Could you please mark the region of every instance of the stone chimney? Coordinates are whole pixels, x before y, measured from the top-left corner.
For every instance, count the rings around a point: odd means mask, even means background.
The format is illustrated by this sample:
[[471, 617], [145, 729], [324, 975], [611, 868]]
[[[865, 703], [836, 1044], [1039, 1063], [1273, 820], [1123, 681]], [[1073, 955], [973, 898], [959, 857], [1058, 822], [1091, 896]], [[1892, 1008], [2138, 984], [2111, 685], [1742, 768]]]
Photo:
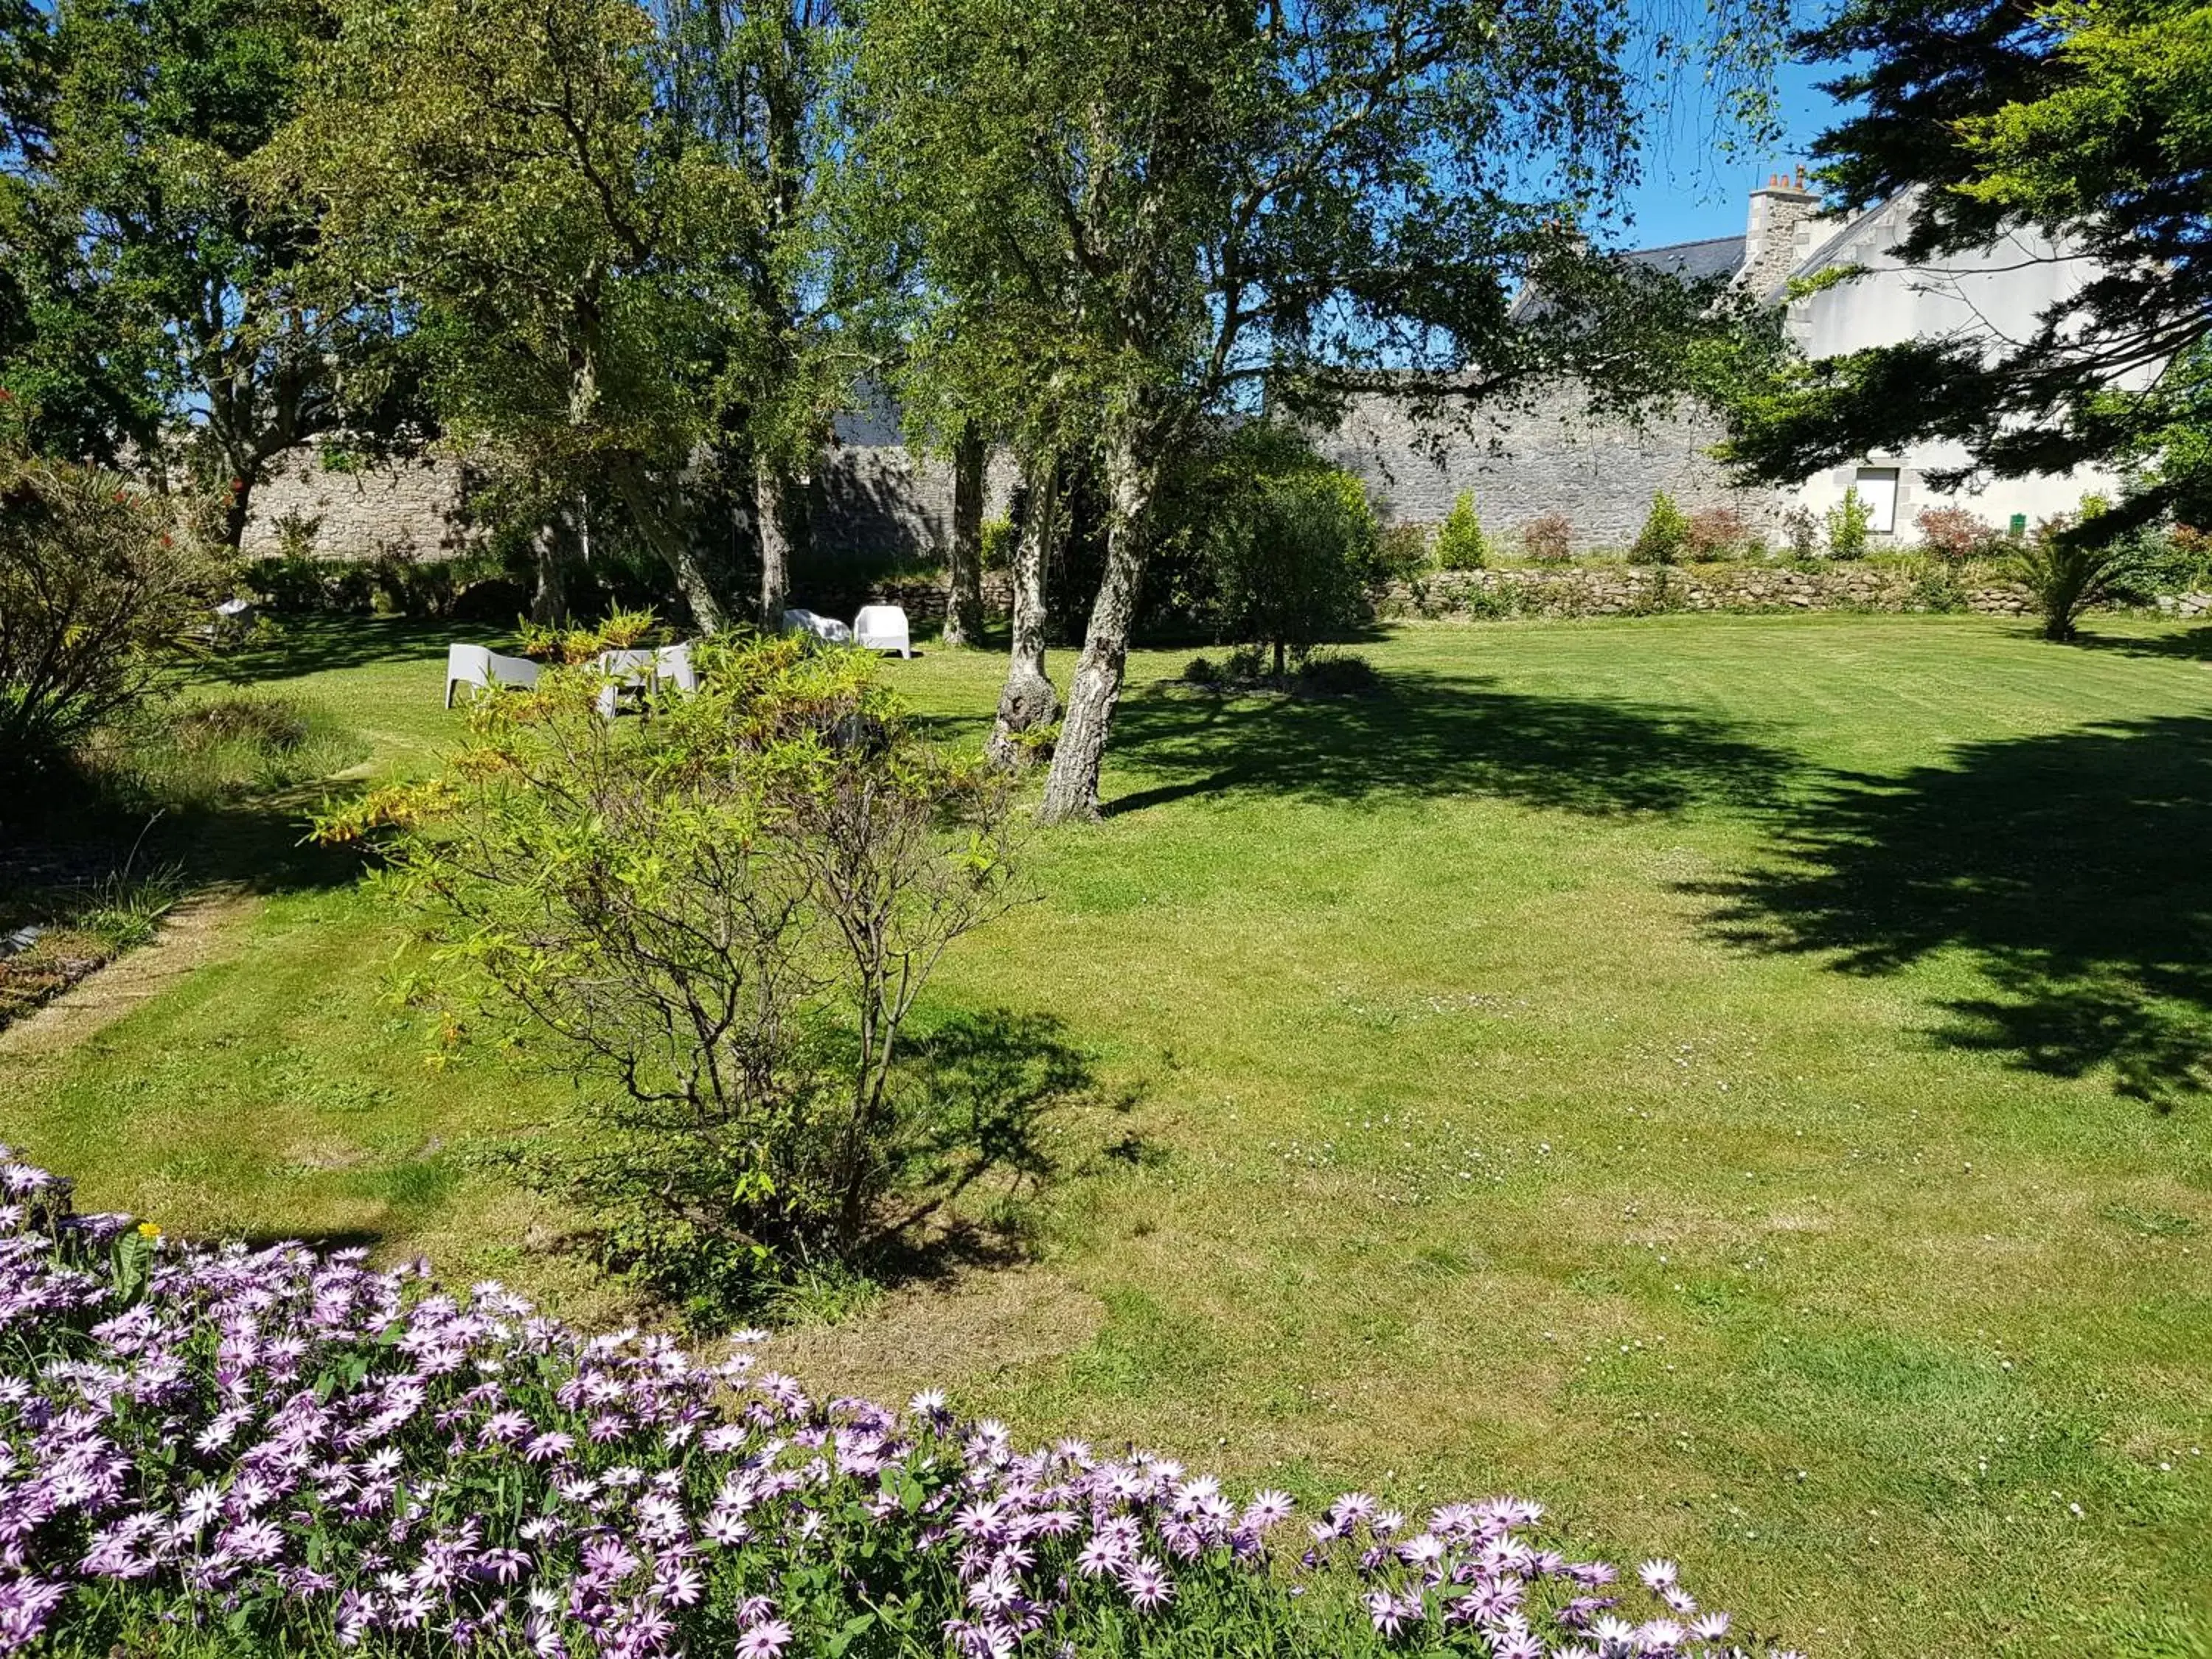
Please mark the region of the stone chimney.
[[1737, 281], [1754, 295], [1762, 295], [1784, 280], [1810, 251], [1818, 193], [1808, 188], [1802, 167], [1794, 174], [1771, 173], [1767, 186], [1753, 191], [1750, 198], [1743, 262]]

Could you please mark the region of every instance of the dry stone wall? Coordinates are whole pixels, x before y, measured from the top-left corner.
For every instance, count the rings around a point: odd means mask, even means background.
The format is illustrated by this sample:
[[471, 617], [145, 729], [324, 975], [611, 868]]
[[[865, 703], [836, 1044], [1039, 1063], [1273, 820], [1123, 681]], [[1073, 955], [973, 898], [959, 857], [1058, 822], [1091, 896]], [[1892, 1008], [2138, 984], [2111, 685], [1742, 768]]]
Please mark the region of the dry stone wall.
[[1559, 617], [1653, 614], [1668, 611], [1784, 612], [1793, 611], [1870, 611], [1898, 612], [1960, 608], [1985, 614], [2023, 615], [2033, 608], [2027, 588], [2014, 583], [1992, 582], [1934, 587], [1914, 572], [1887, 567], [1851, 565], [1814, 571], [1752, 566], [1510, 568], [1437, 573], [1390, 584], [1377, 599], [1377, 612], [1385, 618], [1490, 617], [1507, 614]]
[[330, 471], [305, 447], [281, 459], [251, 497], [241, 550], [249, 557], [274, 556], [287, 550], [289, 522], [314, 556], [353, 560], [392, 557], [410, 560], [454, 556], [470, 548], [474, 532], [463, 525], [459, 510], [465, 478], [461, 463], [447, 458], [349, 472]]

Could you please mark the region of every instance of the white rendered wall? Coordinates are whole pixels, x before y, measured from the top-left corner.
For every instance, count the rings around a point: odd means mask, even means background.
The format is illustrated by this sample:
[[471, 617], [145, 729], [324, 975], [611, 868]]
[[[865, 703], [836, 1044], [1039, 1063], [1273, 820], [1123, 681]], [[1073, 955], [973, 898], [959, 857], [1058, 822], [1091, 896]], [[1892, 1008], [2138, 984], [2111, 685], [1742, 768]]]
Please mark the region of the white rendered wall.
[[[1822, 265], [1862, 265], [1866, 273], [1790, 303], [1790, 337], [1809, 356], [1820, 358], [1917, 339], [1976, 341], [1992, 353], [2033, 336], [2047, 310], [2076, 295], [2096, 273], [2094, 261], [2068, 252], [2039, 234], [2015, 234], [1992, 246], [1923, 266], [1906, 268], [1888, 251], [1905, 235], [1912, 198], [1907, 194], [1860, 220], [1844, 241], [1824, 251]], [[1866, 455], [1862, 465], [1899, 469], [1894, 541], [1917, 541], [1916, 516], [1928, 507], [1962, 506], [2004, 529], [2014, 514], [2024, 514], [2028, 523], [2075, 509], [2085, 493], [2116, 494], [2117, 477], [2096, 468], [2045, 477], [1985, 480], [1945, 495], [1927, 483], [1928, 472], [1966, 465], [1963, 447], [1943, 441]], [[1820, 515], [1839, 502], [1858, 469], [1846, 465], [1817, 475], [1795, 492], [1799, 504]]]

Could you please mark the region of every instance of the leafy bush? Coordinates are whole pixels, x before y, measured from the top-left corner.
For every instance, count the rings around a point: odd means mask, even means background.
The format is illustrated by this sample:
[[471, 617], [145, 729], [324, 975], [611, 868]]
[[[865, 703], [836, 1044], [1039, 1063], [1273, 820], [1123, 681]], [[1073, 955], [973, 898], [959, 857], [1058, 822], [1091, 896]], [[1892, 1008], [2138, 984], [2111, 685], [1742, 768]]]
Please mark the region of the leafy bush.
[[1547, 563], [1564, 563], [1571, 561], [1572, 550], [1572, 526], [1567, 516], [1555, 512], [1537, 516], [1522, 525], [1520, 534], [1524, 551], [1530, 559]]
[[2109, 597], [2118, 602], [2145, 605], [2170, 595], [2212, 591], [2212, 539], [2185, 525], [2165, 529], [2151, 525], [2133, 531], [2123, 538], [2120, 555], [2108, 582]]
[[1668, 491], [1656, 493], [1647, 518], [1632, 546], [1630, 556], [1634, 562], [1668, 565], [1678, 562], [1689, 548], [1690, 523]]
[[1431, 557], [1430, 532], [1421, 525], [1400, 522], [1382, 527], [1376, 544], [1377, 574], [1382, 580], [1409, 580], [1429, 568]]
[[1335, 697], [1364, 696], [1374, 694], [1381, 684], [1380, 677], [1368, 659], [1357, 653], [1332, 651], [1311, 652], [1297, 665], [1297, 690], [1304, 696]]
[[1304, 653], [1321, 639], [1348, 630], [1365, 615], [1365, 593], [1376, 568], [1379, 532], [1363, 482], [1339, 469], [1298, 470], [1256, 480], [1245, 514], [1221, 526], [1215, 539], [1223, 629], [1230, 637], [1255, 641], [1272, 650], [1275, 674], [1284, 674], [1290, 653]]
[[1862, 558], [1867, 552], [1871, 532], [1872, 514], [1853, 485], [1847, 488], [1841, 501], [1826, 514], [1826, 551], [1831, 559], [1848, 561]]
[[820, 1402], [757, 1362], [749, 1333], [710, 1366], [664, 1337], [580, 1337], [493, 1282], [449, 1291], [422, 1266], [369, 1269], [361, 1250], [184, 1249], [123, 1215], [73, 1215], [66, 1184], [0, 1154], [1, 1443], [8, 1552], [0, 1561], [0, 1650], [143, 1655], [468, 1651], [566, 1659], [905, 1656], [1352, 1659], [1389, 1653], [1685, 1655], [1726, 1641], [1731, 1650], [1785, 1658], [1691, 1597], [1670, 1561], [1645, 1562], [1639, 1589], [1537, 1528], [1541, 1506], [1510, 1498], [1445, 1504], [1411, 1524], [1365, 1493], [1345, 1493], [1301, 1527], [1291, 1498], [1268, 1490], [1234, 1502], [1218, 1480], [1148, 1452], [1097, 1455], [1079, 1440], [1020, 1453], [998, 1423], [958, 1421], [934, 1390], [896, 1412], [856, 1399]]
[[1954, 505], [1923, 509], [1915, 519], [1923, 550], [1930, 556], [1956, 562], [1988, 554], [2002, 538], [1996, 528], [1966, 507]]
[[601, 1218], [607, 1261], [707, 1323], [755, 1302], [765, 1286], [819, 1259], [852, 1260], [878, 1239], [878, 1206], [901, 1184], [921, 1109], [894, 1090], [901, 1030], [946, 946], [1012, 902], [1014, 867], [1006, 784], [994, 769], [937, 751], [915, 737], [863, 653], [817, 651], [781, 635], [738, 646], [702, 644], [697, 695], [665, 694], [640, 721], [602, 719], [598, 673], [554, 668], [532, 690], [476, 700], [469, 743], [437, 779], [374, 793], [319, 826], [329, 841], [386, 834], [387, 883], [422, 915], [437, 947], [418, 992], [458, 1031], [478, 1012], [542, 1050], [581, 1085], [564, 1132], [520, 1144], [512, 1160], [526, 1176]]
[[1321, 639], [1351, 630], [1368, 615], [1368, 592], [1387, 578], [1382, 533], [1361, 479], [1320, 457], [1304, 432], [1278, 423], [1257, 420], [1216, 434], [1171, 471], [1164, 497], [1164, 543], [1156, 586], [1164, 611], [1208, 628], [1218, 638], [1263, 644], [1281, 664]]
[[981, 567], [988, 570], [1010, 569], [1019, 538], [1019, 528], [1010, 517], [1000, 516], [986, 520], [981, 526]]
[[217, 570], [170, 500], [150, 494], [116, 473], [0, 453], [0, 775], [35, 771], [108, 718], [152, 692], [191, 628], [208, 618]]
[[1758, 547], [1759, 534], [1743, 513], [1729, 506], [1705, 508], [1687, 516], [1685, 544], [1689, 557], [1700, 560], [1723, 560], [1741, 556]]
[[574, 666], [583, 665], [608, 651], [634, 649], [663, 641], [666, 632], [652, 609], [612, 611], [596, 623], [586, 625], [548, 625], [523, 621], [518, 637], [519, 648], [525, 657]]
[[504, 567], [498, 556], [484, 552], [451, 558], [422, 559], [388, 555], [366, 560], [317, 557], [303, 544], [288, 544], [282, 554], [245, 561], [238, 568], [238, 583], [268, 611], [284, 615], [328, 613], [443, 618], [456, 614], [475, 586], [501, 581]]
[[1449, 570], [1472, 570], [1484, 568], [1489, 561], [1490, 545], [1480, 520], [1473, 490], [1461, 491], [1449, 515], [1437, 530], [1435, 540], [1435, 558], [1439, 568]]

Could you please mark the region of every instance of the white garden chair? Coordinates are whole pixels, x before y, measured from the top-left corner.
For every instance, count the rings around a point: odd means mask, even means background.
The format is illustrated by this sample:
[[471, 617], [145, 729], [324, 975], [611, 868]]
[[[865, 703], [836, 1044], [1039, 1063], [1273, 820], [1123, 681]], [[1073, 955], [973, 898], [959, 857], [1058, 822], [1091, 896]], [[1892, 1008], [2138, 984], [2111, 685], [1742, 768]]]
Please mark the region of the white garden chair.
[[641, 696], [651, 685], [656, 672], [657, 653], [650, 649], [619, 649], [603, 652], [593, 659], [593, 666], [610, 678], [598, 694], [599, 711], [603, 717], [612, 720], [618, 713], [623, 694], [635, 693]]
[[453, 708], [455, 686], [465, 684], [486, 690], [500, 685], [525, 689], [534, 688], [539, 676], [539, 665], [529, 659], [502, 655], [481, 646], [455, 644], [449, 646], [444, 706]]
[[654, 671], [656, 680], [674, 685], [678, 690], [687, 696], [696, 694], [698, 688], [698, 675], [691, 657], [691, 647], [688, 641], [659, 647], [656, 652]]
[[871, 605], [864, 607], [855, 617], [852, 630], [854, 640], [864, 648], [883, 651], [896, 651], [903, 658], [912, 658], [909, 623], [902, 608], [896, 605]]
[[785, 630], [809, 633], [827, 643], [851, 643], [854, 631], [842, 621], [802, 608], [792, 608], [784, 611], [782, 619]]

